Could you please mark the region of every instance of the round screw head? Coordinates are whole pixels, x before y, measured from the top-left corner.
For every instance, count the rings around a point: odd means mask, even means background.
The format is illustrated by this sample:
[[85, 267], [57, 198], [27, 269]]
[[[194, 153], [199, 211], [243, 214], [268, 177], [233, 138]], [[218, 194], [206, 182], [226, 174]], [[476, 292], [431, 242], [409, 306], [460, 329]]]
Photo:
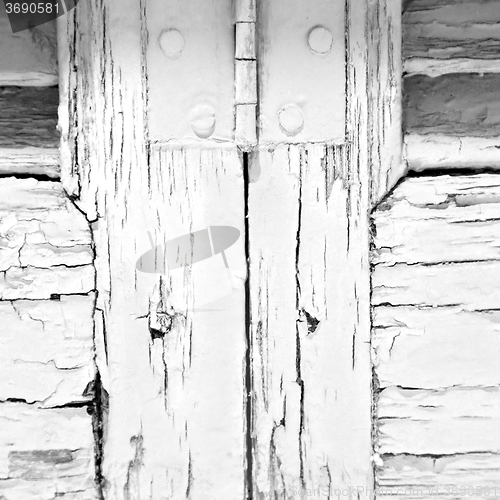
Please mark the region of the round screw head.
[[215, 113], [214, 109], [208, 105], [200, 105], [193, 108], [193, 109], [190, 115], [190, 123], [193, 130], [196, 135], [200, 138], [206, 138], [210, 137], [213, 133], [215, 129], [216, 122]]
[[318, 54], [324, 54], [328, 53], [331, 49], [333, 44], [333, 36], [330, 30], [329, 30], [323, 26], [315, 26], [309, 33], [308, 38], [308, 42], [310, 49], [314, 52]]
[[161, 48], [165, 56], [169, 58], [175, 58], [179, 57], [184, 47], [185, 43], [184, 37], [178, 30], [174, 29], [163, 30], [158, 39]]
[[304, 117], [302, 111], [295, 105], [291, 104], [283, 107], [279, 112], [278, 117], [279, 125], [282, 131], [288, 136], [294, 136], [298, 134], [302, 129], [304, 125]]

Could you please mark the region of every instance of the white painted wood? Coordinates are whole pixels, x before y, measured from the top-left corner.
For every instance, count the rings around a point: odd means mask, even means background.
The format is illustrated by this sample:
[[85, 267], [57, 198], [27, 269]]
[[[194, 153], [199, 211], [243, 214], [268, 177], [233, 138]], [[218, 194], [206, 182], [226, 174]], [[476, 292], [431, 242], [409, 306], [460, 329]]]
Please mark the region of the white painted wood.
[[48, 299], [54, 294], [86, 294], [94, 289], [93, 253], [91, 236], [87, 222], [67, 197], [58, 183], [15, 178], [0, 179], [0, 294], [1, 300], [30, 299]]
[[[378, 203], [401, 178], [407, 169], [402, 156], [402, 58], [402, 23], [401, 19], [402, 5], [401, 0], [382, 0], [369, 5], [366, 37], [365, 41], [359, 41], [360, 49], [367, 51], [368, 64], [367, 68], [368, 74], [367, 84], [368, 106], [367, 126], [370, 131], [370, 139], [368, 143], [371, 172], [369, 181], [372, 204]], [[354, 2], [351, 7], [353, 14], [361, 9], [360, 3]]]
[[379, 486], [377, 490], [377, 496], [381, 497], [386, 495], [398, 500], [407, 499], [433, 499], [437, 497], [449, 500], [465, 497], [475, 499], [498, 495], [498, 476], [500, 468], [500, 456], [492, 454], [479, 454], [469, 453], [467, 454], [437, 457], [429, 456], [398, 455], [394, 456], [389, 455], [384, 458], [383, 465], [378, 476]]
[[373, 359], [380, 387], [398, 386], [412, 388], [438, 389], [453, 386], [497, 386], [500, 382], [500, 371], [497, 366], [500, 353], [500, 341], [498, 337], [499, 314], [498, 310], [486, 311], [465, 311], [460, 307], [444, 307], [428, 309], [412, 307], [379, 307], [374, 308], [373, 320], [372, 346], [374, 350]]
[[425, 177], [407, 179], [380, 205], [373, 215], [376, 226], [376, 233], [373, 238], [374, 246], [373, 263], [388, 266], [402, 263], [413, 264], [436, 264], [444, 261], [449, 262], [487, 261], [500, 258], [500, 180], [496, 175], [480, 174], [482, 175]]
[[358, 246], [350, 246], [361, 230], [350, 225], [348, 202], [353, 194], [345, 186], [349, 154], [344, 147], [335, 148], [322, 145], [294, 146], [281, 145], [269, 152], [262, 146], [256, 159], [261, 172], [259, 179], [250, 185], [250, 273], [254, 375], [253, 417], [255, 496], [282, 497], [317, 487], [334, 488], [353, 486], [367, 487], [370, 483], [370, 408], [370, 393], [368, 351], [368, 318], [362, 312], [368, 302], [361, 299], [366, 291], [363, 250]]
[[413, 57], [404, 60], [403, 67], [404, 73], [408, 76], [419, 74], [426, 75], [432, 77], [436, 77], [447, 74], [462, 73], [500, 73], [500, 59], [469, 59], [461, 57], [450, 59], [444, 59], [422, 58]]
[[496, 174], [455, 176], [445, 175], [405, 179], [379, 206], [373, 215], [374, 230], [373, 271], [372, 277], [373, 331], [372, 341], [374, 373], [377, 386], [376, 407], [377, 497], [398, 498], [458, 498], [466, 495], [471, 498], [483, 498], [492, 492], [472, 490], [460, 491], [461, 487], [498, 488], [498, 455], [500, 445], [499, 420], [499, 396], [498, 287], [499, 257], [496, 248], [500, 184]]
[[[281, 0], [270, 2], [260, 2], [259, 7], [258, 47], [260, 66], [259, 85], [260, 113], [259, 118], [260, 142], [291, 142], [324, 141], [344, 142], [346, 133], [345, 118], [345, 81], [346, 77], [345, 58], [345, 7], [343, 2], [332, 2], [321, 0], [306, 3], [299, 0]], [[309, 43], [314, 27], [313, 39], [312, 47]]]
[[[496, 308], [500, 297], [500, 284], [497, 279], [500, 268], [500, 261], [488, 261], [475, 263], [462, 263], [454, 265], [412, 266], [401, 264], [391, 267], [378, 266], [373, 273], [372, 277], [373, 289], [372, 301], [373, 305], [391, 304], [395, 306], [402, 305], [430, 306], [459, 305], [467, 310], [476, 309], [489, 309]], [[475, 289], [477, 294], [470, 293]]]
[[73, 500], [91, 500], [99, 498], [94, 478], [94, 439], [92, 427], [92, 418], [85, 407], [79, 408], [44, 409], [36, 405], [3, 402], [0, 407], [0, 495], [7, 500], [25, 500], [33, 497], [39, 500], [51, 500], [57, 496]]
[[0, 400], [21, 399], [29, 403], [40, 402], [42, 406], [60, 406], [70, 403], [89, 402], [91, 394], [86, 393], [87, 386], [94, 380], [93, 316], [94, 296], [63, 296], [58, 300], [20, 300], [0, 302], [0, 316], [2, 323], [9, 326], [3, 329], [0, 353]]
[[48, 148], [26, 147], [24, 148], [0, 148], [0, 174], [45, 175], [52, 179], [60, 179], [59, 152], [57, 148]]
[[[244, 199], [242, 162], [235, 144], [207, 141], [194, 147], [180, 141], [151, 145], [146, 140], [168, 139], [168, 126], [181, 139], [187, 118], [176, 124], [176, 108], [170, 105], [180, 96], [179, 89], [184, 85], [190, 103], [196, 88], [215, 100], [222, 94], [217, 123], [230, 123], [233, 134], [234, 68], [233, 22], [223, 14], [228, 5], [206, 6], [209, 17], [199, 2], [166, 11], [162, 2], [143, 3], [108, 1], [104, 14], [99, 2], [87, 2], [68, 14], [68, 30], [77, 29], [78, 37], [70, 36], [68, 70], [70, 84], [65, 97], [70, 114], [63, 118], [67, 141], [62, 169], [64, 186], [79, 194], [78, 204], [92, 222], [97, 258], [97, 364], [103, 372], [103, 387], [109, 394], [109, 413], [102, 466], [105, 496], [112, 499], [169, 498], [243, 499], [245, 492], [245, 411], [244, 406], [245, 306]], [[149, 231], [154, 244], [163, 245], [171, 239], [218, 225], [232, 226], [240, 231], [240, 237], [225, 253], [229, 268], [220, 254], [188, 267], [157, 274], [142, 273], [136, 266], [140, 256], [151, 250]], [[175, 27], [185, 35], [185, 50], [195, 70], [203, 56], [215, 80], [203, 82], [204, 72], [187, 74], [175, 81], [172, 73], [163, 73], [183, 57], [170, 64], [156, 44], [160, 30]], [[209, 67], [222, 61], [225, 49], [229, 49], [229, 81], [224, 66]], [[212, 41], [221, 42], [221, 52], [215, 53]], [[223, 124], [213, 137], [227, 129]]]
[[405, 135], [404, 157], [410, 169], [418, 171], [435, 168], [456, 168], [467, 167], [474, 168], [489, 167], [498, 169], [500, 165], [500, 137], [456, 137], [439, 134], [422, 134], [410, 133]]
[[378, 400], [379, 454], [399, 454], [406, 453], [420, 455], [424, 454], [441, 455], [476, 452], [500, 453], [500, 419], [499, 404], [500, 395], [498, 387], [486, 388], [451, 388], [440, 391], [405, 390], [395, 387], [391, 387], [382, 391]]
[[[234, 132], [251, 130], [246, 121], [234, 117], [234, 22], [254, 22], [253, 5], [237, 2], [234, 18], [226, 3], [202, 5], [192, 2], [166, 9], [160, 1], [141, 2], [110, 0], [103, 11], [100, 3], [92, 0], [71, 11], [61, 32], [67, 44], [61, 105], [62, 183], [92, 224], [97, 259], [96, 354], [104, 388], [110, 394], [108, 422], [102, 467], [106, 497], [115, 499], [162, 498], [243, 498], [250, 487], [256, 496], [298, 494], [313, 486], [369, 488], [373, 484], [369, 299], [369, 210], [401, 175], [400, 48], [397, 35], [400, 31], [400, 3], [353, 0], [346, 5], [327, 3], [305, 22], [301, 4], [286, 7], [287, 16], [273, 16], [276, 28], [270, 46], [275, 58], [297, 45], [305, 60], [314, 61], [314, 71], [300, 70], [293, 53], [288, 59], [301, 80], [279, 75], [289, 93], [308, 79], [323, 90], [313, 94], [307, 123], [320, 130], [324, 108], [339, 117], [339, 135], [297, 136], [296, 140], [336, 140], [344, 144], [269, 145], [266, 138], [251, 161], [248, 215], [249, 226], [251, 331], [245, 340], [245, 201], [243, 161], [231, 140]], [[218, 254], [192, 266], [159, 275], [142, 273], [136, 268], [139, 256], [173, 239], [217, 224], [238, 228], [241, 237], [227, 252], [228, 269]], [[313, 54], [308, 47], [309, 29], [334, 22], [332, 56]], [[179, 35], [160, 47], [159, 34], [170, 29], [177, 29], [186, 42], [179, 54], [171, 54]], [[215, 123], [209, 114], [189, 115], [195, 106], [213, 106]], [[285, 42], [286, 26], [298, 26], [296, 43]], [[266, 58], [262, 76], [280, 69]], [[247, 118], [256, 109], [246, 101], [240, 105]], [[325, 71], [318, 68], [330, 57], [338, 62]], [[199, 68], [199, 60], [206, 60], [208, 77]], [[311, 48], [322, 49], [315, 33]], [[247, 389], [252, 403], [246, 415]], [[257, 28], [270, 33], [269, 24]]]
[[6, 13], [6, 9], [2, 8], [0, 12], [0, 59], [2, 63], [0, 71], [0, 85], [33, 86], [43, 86], [56, 85], [58, 81], [57, 61], [56, 22], [52, 21], [25, 31], [13, 33]]
[[[250, 280], [252, 331], [251, 353], [253, 364], [251, 422], [253, 449], [254, 498], [304, 495], [323, 486], [333, 496], [337, 490], [361, 489], [368, 495], [373, 483], [372, 466], [370, 387], [371, 369], [368, 352], [369, 336], [367, 265], [368, 227], [366, 217], [371, 201], [376, 202], [400, 176], [404, 168], [401, 159], [400, 48], [398, 40], [401, 6], [398, 2], [368, 3], [354, 1], [347, 3], [346, 19], [347, 41], [347, 145], [337, 147], [324, 144], [285, 145], [281, 144], [261, 145], [250, 164], [249, 210]], [[259, 98], [278, 104], [269, 97], [270, 90], [292, 92], [295, 80], [271, 87], [272, 76], [286, 61], [285, 40], [290, 50], [300, 43], [307, 43], [302, 34], [304, 25], [314, 21], [315, 10], [308, 9], [309, 20], [295, 16], [304, 6], [293, 5], [279, 11], [275, 4], [264, 4], [260, 19], [266, 19], [259, 49], [264, 62]], [[298, 141], [321, 138], [297, 134], [294, 138], [267, 136], [263, 125], [261, 140]], [[296, 68], [298, 85], [309, 81], [306, 66], [295, 62], [287, 66]], [[306, 105], [312, 88], [319, 100], [321, 94], [316, 80], [308, 86]], [[284, 37], [283, 32], [293, 22], [297, 23], [295, 34]], [[340, 21], [324, 14], [320, 23]], [[323, 113], [313, 113], [317, 125]], [[281, 64], [270, 57], [283, 57]]]

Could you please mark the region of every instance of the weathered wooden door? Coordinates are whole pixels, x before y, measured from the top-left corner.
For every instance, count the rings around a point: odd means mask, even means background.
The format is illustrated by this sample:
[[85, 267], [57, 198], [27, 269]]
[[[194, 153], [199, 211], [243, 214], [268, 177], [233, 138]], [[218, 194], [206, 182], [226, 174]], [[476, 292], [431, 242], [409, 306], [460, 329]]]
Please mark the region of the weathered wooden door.
[[106, 499], [172, 498], [223, 499], [254, 498], [294, 498], [320, 488], [331, 496], [373, 496], [369, 283], [369, 212], [401, 173], [399, 60], [401, 6], [399, 1], [284, 1], [88, 0], [60, 21], [63, 185], [91, 224], [96, 254], [96, 298], [95, 320], [96, 360], [105, 402], [100, 470]]

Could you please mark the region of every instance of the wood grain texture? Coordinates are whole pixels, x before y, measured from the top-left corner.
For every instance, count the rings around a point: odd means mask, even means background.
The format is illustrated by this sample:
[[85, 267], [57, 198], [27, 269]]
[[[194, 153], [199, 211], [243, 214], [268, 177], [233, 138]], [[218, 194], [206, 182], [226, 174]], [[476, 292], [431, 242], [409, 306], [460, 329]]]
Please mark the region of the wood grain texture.
[[496, 387], [453, 387], [442, 390], [431, 391], [427, 390], [403, 389], [398, 387], [389, 387], [381, 391], [378, 402], [378, 410], [379, 450], [382, 455], [387, 453], [396, 454], [406, 453], [418, 455], [451, 455], [459, 453], [480, 452], [498, 453], [500, 449], [500, 413], [499, 408], [500, 388]]
[[403, 54], [405, 61], [405, 71], [410, 74], [421, 73], [435, 76], [446, 73], [469, 72], [500, 71], [500, 60], [498, 53], [500, 46], [500, 3], [496, 0], [461, 0], [457, 1], [441, 0], [411, 0], [406, 2], [403, 17]]
[[[151, 145], [148, 141], [147, 45], [149, 8], [143, 2], [107, 1], [104, 12], [99, 1], [84, 2], [67, 15], [68, 53], [67, 86], [63, 91], [63, 182], [67, 190], [78, 195], [77, 203], [91, 221], [97, 252], [97, 361], [105, 390], [110, 394], [109, 415], [102, 466], [105, 497], [116, 499], [175, 498], [235, 499], [245, 497], [245, 405], [244, 382], [245, 330], [245, 281], [243, 165], [235, 145], [207, 141], [197, 147], [175, 142]], [[167, 241], [213, 225], [228, 225], [240, 230], [240, 239], [226, 252], [227, 268], [221, 255], [170, 272], [146, 273], [136, 268], [138, 259], [151, 249], [148, 231], [155, 245], [165, 245]], [[166, 266], [164, 251], [157, 261]]]
[[86, 294], [95, 289], [94, 279], [92, 238], [88, 224], [85, 218], [67, 197], [59, 183], [7, 177], [0, 179], [0, 294], [1, 300], [29, 299], [50, 299], [52, 295]]
[[22, 500], [33, 498], [40, 500], [52, 500], [59, 497], [70, 500], [93, 500], [99, 498], [94, 478], [94, 441], [92, 427], [92, 417], [88, 413], [86, 408], [70, 408], [48, 409], [41, 408], [37, 405], [29, 405], [21, 403], [1, 403], [0, 409], [0, 495], [7, 500]]
[[500, 257], [499, 245], [500, 229], [500, 179], [497, 175], [487, 174], [469, 176], [447, 176], [410, 178], [401, 183], [391, 195], [379, 205], [373, 216], [376, 227], [374, 239], [373, 263], [389, 267], [399, 264], [438, 264], [444, 261], [455, 262], [472, 262], [496, 260]]
[[30, 403], [37, 402], [46, 407], [88, 402], [92, 399], [87, 387], [94, 379], [93, 313], [94, 303], [93, 295], [87, 296], [63, 296], [58, 300], [28, 300], [0, 301], [0, 318], [3, 324], [8, 325], [4, 330], [0, 342], [0, 400], [19, 399]]
[[[355, 154], [347, 148], [321, 145], [281, 145], [269, 151], [262, 146], [252, 168], [260, 168], [260, 178], [250, 185], [249, 209], [250, 219], [250, 287], [251, 291], [253, 382], [252, 429], [255, 488], [254, 498], [290, 498], [317, 488], [368, 488], [371, 483], [370, 448], [370, 380], [367, 337], [369, 329], [367, 311], [366, 254], [363, 250], [363, 231], [367, 231], [358, 190], [349, 187], [357, 175], [349, 169]], [[368, 204], [368, 193], [365, 185], [364, 202]]]
[[405, 101], [404, 106], [404, 129], [406, 133], [427, 134], [442, 134], [461, 137], [478, 137], [491, 138], [500, 136], [500, 102], [498, 90], [500, 83], [500, 75], [496, 74], [479, 75], [475, 74], [453, 74], [432, 78], [422, 75], [404, 78]]
[[59, 135], [56, 129], [57, 123], [57, 114], [59, 99], [57, 86], [51, 87], [0, 87], [0, 147], [5, 148], [22, 147], [57, 148], [59, 144]]
[[[346, 29], [354, 33], [348, 35], [350, 56], [354, 61], [356, 51], [362, 51], [368, 73], [366, 94], [367, 104], [367, 127], [370, 131], [367, 147], [371, 169], [369, 180], [372, 205], [376, 205], [400, 179], [405, 174], [406, 166], [402, 154], [402, 46], [402, 23], [401, 16], [402, 0], [384, 1], [369, 3], [365, 7], [362, 2], [353, 1], [349, 8], [352, 16], [363, 17], [362, 10], [366, 7], [366, 29], [364, 37], [354, 29], [354, 24], [349, 24]], [[353, 70], [359, 78], [359, 71], [364, 71], [361, 66]], [[347, 92], [356, 90], [348, 87]], [[351, 96], [347, 95], [348, 103]], [[359, 88], [355, 91], [361, 92]]]
[[421, 171], [428, 169], [445, 168], [493, 168], [498, 169], [500, 165], [500, 137], [473, 137], [453, 136], [441, 134], [410, 133], [405, 135], [404, 142], [404, 158], [410, 170]]
[[404, 170], [401, 157], [400, 56], [400, 2], [353, 2], [346, 3], [347, 63], [347, 144], [343, 146], [320, 144], [260, 146], [251, 161], [248, 210], [249, 214], [251, 335], [252, 380], [251, 434], [254, 498], [289, 498], [321, 491], [334, 497], [336, 491], [370, 491], [372, 483], [371, 408], [366, 403], [371, 397], [370, 384], [368, 294], [367, 214], [371, 203], [376, 203], [399, 178]]
[[460, 493], [460, 488], [500, 488], [497, 455], [500, 451], [498, 358], [500, 346], [497, 336], [500, 319], [498, 314], [500, 258], [496, 250], [499, 238], [497, 232], [500, 183], [496, 174], [418, 177], [405, 179], [379, 206], [373, 217], [374, 228], [372, 260], [374, 267], [372, 278], [373, 327], [372, 342], [374, 369], [377, 387], [377, 439], [375, 448], [378, 453], [376, 476], [379, 496], [394, 495], [398, 498], [456, 498], [466, 494], [472, 498], [482, 498], [488, 494], [475, 489]]
[[[400, 48], [389, 35], [400, 33], [400, 2], [351, 0], [347, 5], [347, 144], [271, 145], [261, 147], [252, 162], [248, 201], [250, 281], [246, 292], [253, 324], [245, 340], [245, 174], [235, 145], [208, 140], [193, 146], [181, 140], [153, 143], [148, 124], [151, 90], [160, 96], [164, 87], [148, 78], [150, 66], [163, 64], [148, 56], [149, 44], [157, 44], [157, 34], [149, 31], [152, 3], [111, 0], [105, 8], [96, 0], [71, 11], [61, 29], [68, 63], [61, 71], [65, 82], [61, 97], [62, 182], [92, 224], [97, 252], [97, 328], [98, 360], [103, 384], [110, 395], [109, 426], [104, 451], [105, 495], [113, 499], [168, 498], [242, 499], [250, 488], [256, 497], [293, 495], [315, 485], [368, 488], [372, 483], [371, 383], [369, 305], [369, 210], [401, 176]], [[166, 244], [170, 239], [219, 223], [239, 228], [241, 237], [227, 256], [231, 277], [218, 256], [167, 276], [141, 274], [136, 267], [139, 256], [150, 250], [146, 233], [151, 231], [153, 244]], [[228, 284], [230, 293], [210, 305], [201, 303], [200, 293], [219, 294]], [[268, 321], [268, 354], [261, 354], [263, 325]], [[276, 270], [267, 267], [273, 261], [279, 265]]]
[[485, 498], [499, 494], [498, 478], [500, 471], [500, 456], [496, 454], [484, 453], [468, 453], [449, 456], [442, 456], [388, 455], [384, 457], [384, 467], [379, 471], [378, 480], [380, 485], [378, 489], [378, 496], [386, 495], [390, 498], [400, 500], [404, 498], [414, 500], [418, 498], [429, 499], [441, 498], [448, 500], [466, 497], [472, 499]]
[[374, 361], [377, 366], [377, 378], [381, 388], [394, 386], [432, 389], [434, 390], [454, 386], [498, 386], [500, 381], [498, 366], [498, 357], [500, 353], [500, 342], [498, 338], [498, 327], [499, 315], [498, 311], [465, 311], [460, 307], [443, 307], [425, 309], [405, 306], [401, 307], [379, 306], [374, 310], [372, 345], [374, 349]]
[[58, 84], [57, 59], [57, 43], [56, 22], [52, 21], [17, 33], [13, 33], [5, 9], [0, 10], [0, 59], [2, 63], [0, 71], [0, 86], [7, 85], [32, 86], [49, 86]]
[[15, 147], [11, 148], [0, 148], [0, 175], [10, 175], [17, 176], [21, 175], [36, 176], [47, 176], [48, 178], [56, 180], [60, 178], [60, 170], [59, 161], [60, 156], [58, 148], [46, 148], [28, 147], [18, 148]]

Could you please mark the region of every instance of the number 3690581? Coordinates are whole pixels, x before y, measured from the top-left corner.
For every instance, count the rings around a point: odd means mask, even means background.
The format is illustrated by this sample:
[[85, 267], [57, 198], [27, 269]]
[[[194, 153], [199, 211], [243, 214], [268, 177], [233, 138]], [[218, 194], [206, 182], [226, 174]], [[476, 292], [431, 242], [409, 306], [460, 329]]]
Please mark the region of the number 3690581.
[[26, 2], [20, 3], [6, 3], [5, 5], [7, 14], [25, 14], [29, 13], [33, 14], [37, 13], [42, 14], [58, 14], [59, 4], [56, 0], [53, 5], [51, 2], [35, 2], [31, 3]]

